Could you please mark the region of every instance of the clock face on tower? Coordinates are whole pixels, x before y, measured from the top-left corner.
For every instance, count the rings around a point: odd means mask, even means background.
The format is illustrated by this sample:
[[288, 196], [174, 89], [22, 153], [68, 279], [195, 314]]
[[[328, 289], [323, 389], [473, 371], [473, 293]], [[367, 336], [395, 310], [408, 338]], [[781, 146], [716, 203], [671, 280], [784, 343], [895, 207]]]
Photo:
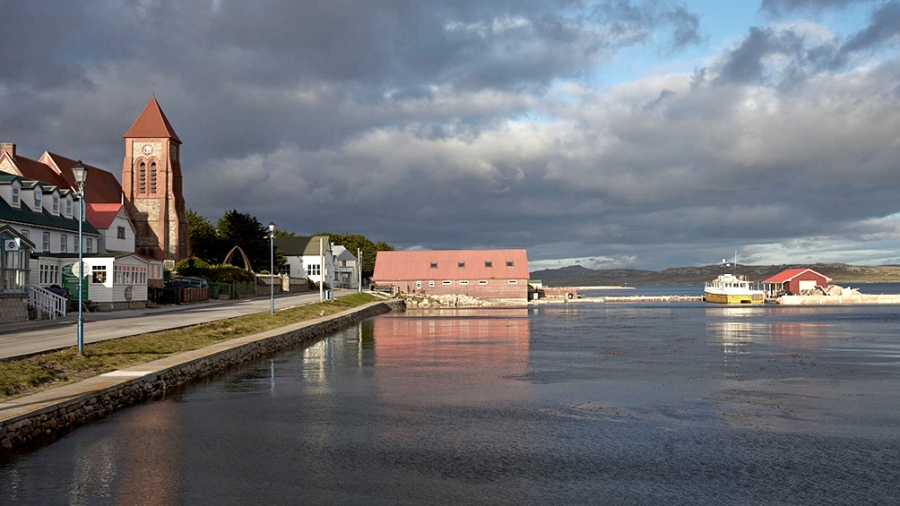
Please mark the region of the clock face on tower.
[[145, 155], [149, 155], [151, 154], [153, 149], [151, 145], [148, 144], [143, 147], [143, 152]]

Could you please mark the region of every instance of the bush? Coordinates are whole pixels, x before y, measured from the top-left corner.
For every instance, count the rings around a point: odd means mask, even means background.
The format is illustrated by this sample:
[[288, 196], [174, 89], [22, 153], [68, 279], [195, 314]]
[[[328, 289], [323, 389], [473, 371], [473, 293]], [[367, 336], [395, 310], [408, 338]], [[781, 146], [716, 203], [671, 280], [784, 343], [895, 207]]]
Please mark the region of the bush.
[[235, 282], [251, 282], [255, 280], [254, 274], [249, 271], [243, 269], [232, 265], [218, 265], [210, 267], [209, 272], [209, 280], [212, 281], [228, 283]]
[[196, 257], [189, 257], [176, 264], [175, 269], [181, 276], [192, 277], [199, 277], [207, 279], [210, 277], [211, 268], [208, 263]]

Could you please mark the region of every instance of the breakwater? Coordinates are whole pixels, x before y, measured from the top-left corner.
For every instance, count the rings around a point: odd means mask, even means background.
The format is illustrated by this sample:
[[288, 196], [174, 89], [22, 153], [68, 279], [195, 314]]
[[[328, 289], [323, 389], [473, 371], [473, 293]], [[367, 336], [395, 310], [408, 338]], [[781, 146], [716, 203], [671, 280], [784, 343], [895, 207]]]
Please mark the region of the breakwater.
[[253, 335], [227, 341], [95, 377], [28, 396], [0, 403], [0, 453], [49, 443], [77, 427], [106, 416], [115, 411], [148, 399], [163, 397], [166, 391], [221, 372], [229, 368], [294, 347], [313, 342], [329, 334], [372, 316], [403, 308], [402, 301], [375, 302], [325, 317]]

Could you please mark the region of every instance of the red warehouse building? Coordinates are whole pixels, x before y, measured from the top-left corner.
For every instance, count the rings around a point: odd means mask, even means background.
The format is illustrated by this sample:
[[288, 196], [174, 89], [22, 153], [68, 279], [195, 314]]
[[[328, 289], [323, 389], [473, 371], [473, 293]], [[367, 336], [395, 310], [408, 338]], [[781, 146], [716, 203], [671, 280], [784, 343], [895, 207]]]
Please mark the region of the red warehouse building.
[[808, 268], [798, 268], [785, 270], [763, 281], [767, 288], [770, 294], [775, 294], [785, 291], [795, 295], [799, 294], [804, 290], [812, 289], [818, 286], [825, 288], [832, 279], [818, 272]]
[[454, 250], [378, 251], [372, 281], [380, 288], [391, 287], [392, 291], [413, 295], [464, 295], [487, 300], [527, 300], [529, 271], [526, 251], [522, 249], [510, 250]]

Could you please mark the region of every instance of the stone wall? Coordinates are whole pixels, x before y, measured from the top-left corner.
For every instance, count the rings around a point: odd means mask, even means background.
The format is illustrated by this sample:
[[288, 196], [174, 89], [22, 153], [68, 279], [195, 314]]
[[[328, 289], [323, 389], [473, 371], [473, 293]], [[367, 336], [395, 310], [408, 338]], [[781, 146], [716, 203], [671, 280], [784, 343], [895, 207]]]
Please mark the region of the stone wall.
[[403, 308], [402, 301], [373, 303], [320, 319], [225, 342], [103, 375], [78, 383], [52, 389], [41, 393], [0, 404], [0, 452], [8, 452], [46, 444], [83, 424], [102, 418], [117, 410], [145, 400], [164, 396], [166, 391], [224, 371], [237, 365], [262, 358], [286, 349], [313, 342], [329, 334], [372, 316]]
[[13, 294], [4, 294], [0, 296], [0, 323], [14, 323], [27, 321], [29, 317], [27, 307], [27, 295]]

